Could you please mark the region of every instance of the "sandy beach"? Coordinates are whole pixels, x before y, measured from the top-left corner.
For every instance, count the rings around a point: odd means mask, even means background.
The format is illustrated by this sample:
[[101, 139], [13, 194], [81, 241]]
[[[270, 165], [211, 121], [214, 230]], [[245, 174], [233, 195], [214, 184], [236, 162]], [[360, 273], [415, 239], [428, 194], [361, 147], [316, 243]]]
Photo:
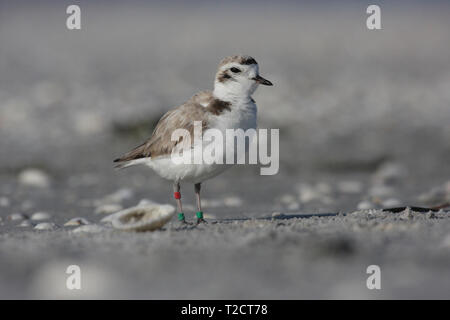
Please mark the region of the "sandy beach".
[[[70, 31], [65, 26], [65, 5], [51, 2], [39, 6], [1, 2], [0, 13], [0, 299], [54, 299], [71, 298], [146, 299], [357, 299], [450, 298], [450, 210], [419, 212], [408, 209], [398, 212], [382, 211], [386, 208], [414, 206], [429, 208], [450, 203], [450, 78], [449, 6], [439, 2], [423, 6], [382, 6], [383, 30], [370, 31], [365, 28], [365, 6], [351, 2], [342, 7], [286, 3], [236, 9], [237, 1], [227, 6], [210, 6], [195, 2], [192, 6], [134, 3], [127, 5], [82, 2], [82, 30]], [[101, 222], [104, 217], [147, 200], [174, 205], [171, 184], [143, 166], [116, 171], [111, 160], [147, 139], [160, 116], [202, 89], [211, 89], [217, 64], [225, 55], [247, 53], [257, 58], [262, 73], [275, 84], [271, 88], [259, 88], [254, 97], [258, 105], [259, 127], [280, 129], [280, 173], [261, 177], [258, 165], [240, 165], [203, 184], [202, 194], [207, 225], [180, 228], [175, 217], [160, 230], [149, 232], [128, 232], [117, 230]], [[182, 183], [183, 200], [187, 219], [194, 222], [195, 209], [194, 186]], [[81, 266], [82, 290], [68, 290], [66, 268], [71, 265]], [[369, 290], [366, 284], [370, 264], [381, 268], [381, 290]], [[64, 225], [73, 218], [86, 219], [78, 224]]]

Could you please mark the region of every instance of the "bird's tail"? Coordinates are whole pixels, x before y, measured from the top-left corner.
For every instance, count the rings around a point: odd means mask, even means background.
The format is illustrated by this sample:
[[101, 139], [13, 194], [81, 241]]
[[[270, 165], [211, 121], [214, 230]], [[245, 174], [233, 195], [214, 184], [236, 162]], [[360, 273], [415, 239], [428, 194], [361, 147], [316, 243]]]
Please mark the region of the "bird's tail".
[[115, 165], [114, 166], [115, 169], [123, 169], [132, 166], [142, 164], [145, 162], [145, 159], [138, 159], [127, 161], [121, 161], [121, 159], [118, 159], [114, 160]]

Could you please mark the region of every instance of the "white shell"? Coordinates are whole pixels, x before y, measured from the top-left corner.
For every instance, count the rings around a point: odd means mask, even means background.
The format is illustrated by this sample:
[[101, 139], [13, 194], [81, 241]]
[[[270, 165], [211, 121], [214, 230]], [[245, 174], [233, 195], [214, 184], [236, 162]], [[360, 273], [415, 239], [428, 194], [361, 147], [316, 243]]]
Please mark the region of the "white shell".
[[38, 212], [34, 213], [31, 217], [32, 220], [45, 220], [50, 219], [51, 215], [45, 212]]
[[14, 213], [8, 216], [8, 220], [15, 221], [21, 220], [25, 220], [29, 218], [25, 215], [20, 213]]
[[50, 180], [48, 175], [44, 172], [42, 170], [30, 168], [25, 170], [20, 173], [18, 179], [21, 184], [34, 187], [48, 187], [50, 183]]
[[79, 217], [75, 217], [77, 218], [74, 218], [65, 223], [64, 226], [73, 226], [88, 225], [89, 223], [89, 221], [84, 218]]
[[39, 230], [53, 230], [57, 228], [56, 224], [55, 224], [51, 222], [43, 222], [45, 223], [40, 223], [35, 226], [34, 229]]
[[150, 231], [158, 229], [167, 223], [173, 216], [175, 212], [175, 208], [172, 205], [146, 204], [129, 208], [106, 217], [101, 222], [111, 222], [113, 227], [117, 229], [129, 231]]

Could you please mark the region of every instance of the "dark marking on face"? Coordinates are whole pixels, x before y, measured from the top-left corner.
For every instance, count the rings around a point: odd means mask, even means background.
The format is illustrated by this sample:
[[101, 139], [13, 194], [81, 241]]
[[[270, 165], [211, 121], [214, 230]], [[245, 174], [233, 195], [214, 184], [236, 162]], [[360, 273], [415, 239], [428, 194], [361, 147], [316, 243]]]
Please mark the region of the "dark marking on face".
[[223, 71], [223, 72], [219, 74], [217, 79], [218, 81], [223, 83], [227, 81], [231, 80], [235, 81], [234, 80], [226, 71]]
[[257, 64], [256, 60], [254, 58], [246, 56], [247, 57], [243, 57], [241, 62], [240, 63], [244, 65], [248, 65]]
[[230, 105], [232, 104], [229, 102], [218, 99], [214, 99], [214, 100], [210, 102], [208, 106], [206, 108], [208, 111], [215, 115], [218, 115], [224, 112], [225, 111], [231, 111]]

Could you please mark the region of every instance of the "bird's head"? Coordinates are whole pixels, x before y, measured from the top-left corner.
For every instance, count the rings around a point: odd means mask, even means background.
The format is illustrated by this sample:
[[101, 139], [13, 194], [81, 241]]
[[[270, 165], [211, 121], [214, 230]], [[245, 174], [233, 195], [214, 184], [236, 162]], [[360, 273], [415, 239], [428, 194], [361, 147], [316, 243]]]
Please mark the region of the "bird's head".
[[259, 75], [259, 68], [255, 59], [249, 56], [241, 55], [225, 57], [220, 63], [216, 74], [214, 86], [214, 94], [216, 97], [226, 101], [234, 100], [242, 98], [249, 98], [255, 91], [259, 84], [270, 86], [272, 86], [272, 83]]

